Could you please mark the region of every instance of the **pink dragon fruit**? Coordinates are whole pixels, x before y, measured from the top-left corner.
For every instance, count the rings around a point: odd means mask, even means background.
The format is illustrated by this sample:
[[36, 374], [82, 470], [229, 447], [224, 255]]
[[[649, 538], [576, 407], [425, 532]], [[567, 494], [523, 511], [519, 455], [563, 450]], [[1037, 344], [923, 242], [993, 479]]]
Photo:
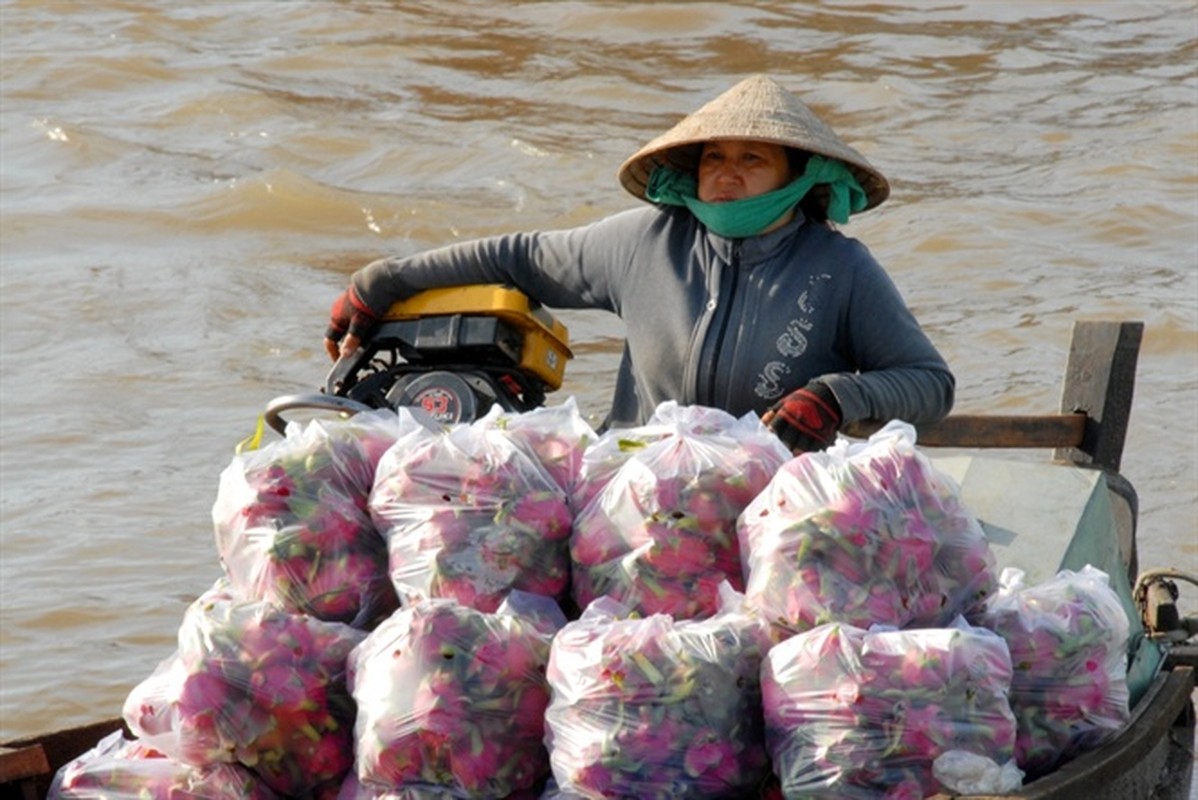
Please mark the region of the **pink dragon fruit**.
[[584, 451], [599, 437], [582, 416], [572, 396], [560, 405], [540, 407], [523, 413], [499, 412], [487, 415], [486, 419], [534, 454], [551, 477], [570, 496], [579, 479]]
[[723, 410], [701, 406], [681, 406], [673, 400], [661, 403], [647, 422], [643, 425], [627, 428], [612, 428], [588, 445], [583, 453], [572, 496], [572, 506], [579, 511], [588, 506], [607, 485], [624, 463], [650, 444], [664, 438], [677, 435], [679, 424], [684, 424], [693, 436], [719, 432], [729, 427], [731, 418]]
[[778, 640], [831, 621], [864, 628], [878, 623], [898, 627], [943, 626], [960, 613], [976, 620], [996, 585], [995, 559], [978, 521], [960, 502], [956, 486], [914, 448], [914, 428], [894, 421], [863, 444], [842, 439], [826, 452], [805, 454], [787, 462], [741, 516], [737, 528], [747, 575], [746, 592], [748, 605], [773, 623]]
[[960, 617], [952, 627], [902, 630], [879, 628], [869, 631], [837, 623], [825, 624], [776, 644], [766, 656], [761, 675], [767, 745], [785, 797], [901, 800], [924, 797], [943, 789], [933, 775], [933, 762], [945, 751], [962, 750], [1008, 762], [1014, 753], [1015, 721], [1007, 696], [1013, 671], [1005, 641], [987, 629], [972, 627]]
[[719, 613], [703, 620], [675, 620], [661, 613], [639, 618], [611, 598], [598, 599], [553, 639], [547, 673], [553, 699], [546, 713], [547, 739], [555, 784], [564, 797], [704, 798], [745, 797], [764, 780], [770, 770], [763, 740], [759, 675], [762, 649], [769, 643], [759, 622], [743, 614], [728, 583], [722, 589], [723, 604]]
[[544, 712], [550, 698], [545, 672], [552, 636], [566, 621], [554, 600], [514, 590], [495, 613], [476, 610], [449, 599], [428, 599], [397, 611], [354, 650], [350, 658], [350, 688], [359, 710], [355, 731], [357, 776], [364, 786], [390, 791], [421, 788], [449, 790], [461, 797], [501, 797], [539, 785], [548, 774], [548, 758], [543, 744]]
[[55, 775], [48, 793], [48, 800], [173, 800], [184, 797], [205, 798], [209, 800], [274, 800], [278, 796], [249, 770], [238, 764], [218, 763], [203, 767], [192, 766], [174, 760], [141, 742], [126, 739], [121, 731], [115, 731], [99, 741], [96, 746], [61, 767]]
[[[389, 789], [362, 783], [352, 771], [345, 780], [335, 800], [461, 800], [465, 795], [459, 790], [447, 787], [437, 787], [424, 785], [407, 787], [396, 789]], [[545, 787], [539, 784], [535, 787], [517, 791], [496, 800], [550, 800], [551, 795], [545, 794]]]
[[398, 602], [388, 576], [386, 545], [370, 519], [367, 503], [378, 461], [397, 436], [397, 420], [393, 411], [363, 413], [345, 420], [314, 420], [305, 427], [292, 423], [285, 439], [253, 452], [239, 454], [223, 472], [212, 513], [218, 554], [234, 590], [245, 599], [270, 601], [290, 611], [368, 629], [396, 609]]
[[187, 764], [203, 767], [219, 763], [239, 763], [251, 769], [278, 793], [290, 795], [312, 793], [341, 780], [352, 764], [352, 727], [355, 710], [345, 684], [346, 661], [350, 652], [367, 634], [348, 625], [292, 614], [268, 603], [236, 600], [220, 582], [188, 608], [178, 634], [178, 649], [128, 695], [122, 714], [131, 731], [148, 745]]
[[482, 611], [495, 611], [510, 592], [516, 590], [562, 599], [569, 584], [568, 540], [572, 519], [564, 490], [549, 476], [536, 457], [504, 432], [481, 420], [440, 430], [417, 429], [401, 437], [382, 458], [368, 506], [376, 525], [388, 544], [390, 578], [402, 602], [409, 603], [425, 598], [449, 598]]
[[1130, 718], [1126, 658], [1130, 624], [1125, 610], [1106, 573], [1088, 565], [1079, 571], [1063, 570], [1053, 578], [1036, 585], [1025, 585], [1023, 571], [1008, 567], [1000, 577], [1000, 587], [982, 619], [982, 624], [1000, 634], [1009, 645], [1014, 669], [1010, 701], [1018, 722], [1016, 762], [1030, 777], [1038, 777], [1099, 744], [1123, 727]]
[[[719, 410], [664, 403], [644, 428], [607, 432], [594, 449], [603, 456], [591, 459], [582, 495], [591, 499], [575, 516], [570, 552], [573, 566], [573, 598], [583, 608], [598, 597], [609, 596], [643, 614], [665, 613], [678, 618], [706, 617], [716, 612], [719, 584], [728, 580], [737, 589], [744, 589], [736, 526], [738, 516], [790, 456], [786, 448], [754, 415], [736, 418]], [[639, 446], [620, 448], [611, 442], [640, 442]]]

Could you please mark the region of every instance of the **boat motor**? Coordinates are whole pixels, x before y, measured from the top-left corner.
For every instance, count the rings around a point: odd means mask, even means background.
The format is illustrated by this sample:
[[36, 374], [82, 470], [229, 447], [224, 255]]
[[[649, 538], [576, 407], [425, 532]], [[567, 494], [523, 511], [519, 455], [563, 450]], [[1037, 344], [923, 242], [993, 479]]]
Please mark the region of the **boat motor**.
[[571, 358], [566, 327], [544, 308], [514, 288], [498, 285], [475, 285], [428, 290], [392, 305], [372, 337], [354, 352], [338, 358], [318, 393], [287, 395], [271, 400], [263, 416], [278, 433], [286, 432], [285, 412], [301, 409], [331, 411], [348, 416], [366, 410], [406, 406], [419, 407], [443, 424], [469, 422], [486, 414], [495, 404], [508, 411], [525, 412], [544, 404], [545, 394], [561, 387], [566, 363]]

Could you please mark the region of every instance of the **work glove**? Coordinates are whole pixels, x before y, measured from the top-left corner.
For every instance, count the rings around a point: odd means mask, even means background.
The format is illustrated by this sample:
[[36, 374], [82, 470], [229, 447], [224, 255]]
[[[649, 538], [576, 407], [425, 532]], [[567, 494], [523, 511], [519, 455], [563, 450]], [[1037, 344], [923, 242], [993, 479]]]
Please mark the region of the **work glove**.
[[353, 345], [348, 349], [354, 349], [361, 340], [368, 339], [378, 326], [380, 319], [359, 297], [352, 283], [345, 291], [333, 301], [330, 311], [330, 323], [325, 335], [326, 349], [332, 358], [336, 359], [341, 351], [338, 344], [345, 340], [345, 345]]
[[823, 450], [834, 442], [842, 420], [840, 405], [827, 385], [813, 381], [782, 398], [763, 415], [763, 421], [793, 454]]

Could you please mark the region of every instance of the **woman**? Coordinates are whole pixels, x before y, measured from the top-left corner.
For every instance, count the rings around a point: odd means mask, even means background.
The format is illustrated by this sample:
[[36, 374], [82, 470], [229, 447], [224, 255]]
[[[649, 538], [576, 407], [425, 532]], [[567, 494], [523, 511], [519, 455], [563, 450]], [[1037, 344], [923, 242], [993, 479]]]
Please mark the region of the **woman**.
[[326, 345], [331, 357], [354, 350], [392, 303], [428, 288], [483, 283], [509, 283], [549, 307], [607, 309], [625, 321], [626, 338], [607, 426], [642, 424], [662, 401], [718, 407], [736, 415], [757, 412], [795, 453], [825, 448], [843, 425], [865, 419], [923, 422], [943, 418], [953, 405], [954, 377], [905, 304], [891, 280], [862, 244], [830, 226], [879, 204], [890, 194], [887, 180], [794, 96], [770, 78], [756, 75], [737, 84], [632, 155], [618, 170], [623, 187], [651, 206], [623, 212], [579, 228], [498, 236], [457, 244], [413, 256], [376, 261], [354, 274], [349, 289], [333, 303]]

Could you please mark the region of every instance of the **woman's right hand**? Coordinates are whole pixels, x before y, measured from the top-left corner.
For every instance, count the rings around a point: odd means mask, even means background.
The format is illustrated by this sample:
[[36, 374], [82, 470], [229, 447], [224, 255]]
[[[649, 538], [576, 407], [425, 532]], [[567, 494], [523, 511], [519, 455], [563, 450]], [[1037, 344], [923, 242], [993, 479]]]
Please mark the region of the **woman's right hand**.
[[380, 322], [379, 317], [361, 301], [352, 283], [345, 291], [334, 300], [330, 310], [330, 322], [324, 340], [325, 348], [332, 360], [336, 360], [341, 356], [354, 352], [360, 345], [362, 340], [369, 338]]

